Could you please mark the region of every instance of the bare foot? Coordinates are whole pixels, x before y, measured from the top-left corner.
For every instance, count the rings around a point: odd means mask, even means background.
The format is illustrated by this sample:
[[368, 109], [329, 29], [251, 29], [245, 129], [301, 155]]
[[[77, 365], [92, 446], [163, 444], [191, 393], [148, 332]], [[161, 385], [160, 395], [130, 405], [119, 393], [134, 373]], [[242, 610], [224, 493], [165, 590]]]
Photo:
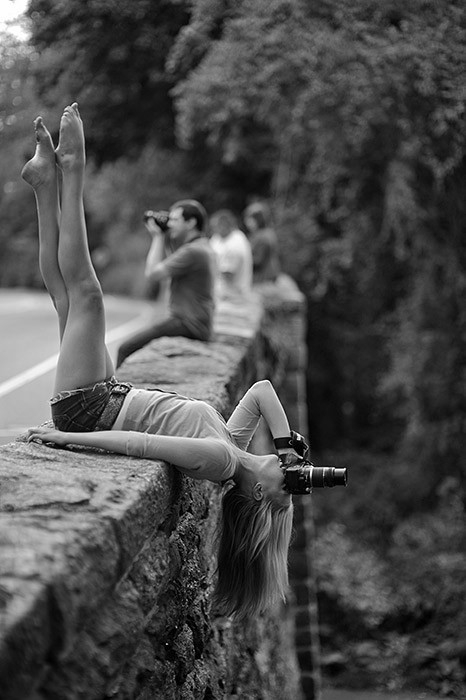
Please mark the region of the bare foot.
[[76, 101], [70, 106], [65, 107], [60, 124], [60, 128], [59, 143], [55, 151], [57, 163], [61, 167], [63, 171], [67, 171], [84, 168], [85, 162], [84, 129]]
[[24, 180], [35, 189], [39, 188], [43, 184], [49, 183], [52, 179], [56, 178], [56, 167], [54, 146], [49, 132], [43, 123], [42, 118], [40, 116], [35, 119], [34, 124], [36, 139], [36, 150], [34, 156], [25, 165], [22, 170], [21, 175]]

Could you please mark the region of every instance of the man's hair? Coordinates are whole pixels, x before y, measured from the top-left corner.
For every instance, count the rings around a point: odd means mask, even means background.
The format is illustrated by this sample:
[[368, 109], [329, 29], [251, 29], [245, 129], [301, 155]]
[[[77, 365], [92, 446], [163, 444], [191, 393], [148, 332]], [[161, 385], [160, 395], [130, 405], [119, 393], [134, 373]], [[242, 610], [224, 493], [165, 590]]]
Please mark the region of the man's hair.
[[181, 208], [184, 221], [194, 218], [196, 222], [196, 227], [200, 232], [204, 232], [207, 220], [207, 213], [203, 206], [197, 200], [180, 200], [171, 206], [171, 210]]
[[219, 542], [218, 563], [218, 577], [213, 599], [222, 614], [234, 615], [236, 619], [243, 620], [254, 617], [280, 600], [285, 600], [288, 584], [288, 550], [292, 532], [293, 512], [293, 504], [282, 506], [270, 499], [265, 498], [259, 502], [242, 492], [236, 484], [224, 494], [222, 504], [222, 518]]

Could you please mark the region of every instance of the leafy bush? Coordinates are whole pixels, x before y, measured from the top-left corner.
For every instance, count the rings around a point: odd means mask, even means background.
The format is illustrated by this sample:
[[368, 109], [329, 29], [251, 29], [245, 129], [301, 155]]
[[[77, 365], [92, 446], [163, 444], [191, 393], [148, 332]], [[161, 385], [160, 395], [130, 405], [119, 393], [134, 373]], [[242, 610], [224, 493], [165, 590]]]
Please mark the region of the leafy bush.
[[[392, 689], [423, 688], [446, 696], [462, 698], [466, 690], [466, 602], [464, 597], [466, 528], [465, 495], [458, 480], [447, 478], [438, 484], [436, 507], [430, 511], [407, 513], [405, 499], [405, 483], [400, 472], [395, 480], [384, 456], [379, 465], [376, 455], [348, 455], [351, 464], [349, 486], [344, 494], [312, 495], [317, 528], [315, 559], [322, 638], [324, 671], [336, 682], [346, 687], [376, 687]], [[379, 489], [380, 473], [384, 470], [386, 489]], [[346, 455], [331, 455], [341, 465]]]

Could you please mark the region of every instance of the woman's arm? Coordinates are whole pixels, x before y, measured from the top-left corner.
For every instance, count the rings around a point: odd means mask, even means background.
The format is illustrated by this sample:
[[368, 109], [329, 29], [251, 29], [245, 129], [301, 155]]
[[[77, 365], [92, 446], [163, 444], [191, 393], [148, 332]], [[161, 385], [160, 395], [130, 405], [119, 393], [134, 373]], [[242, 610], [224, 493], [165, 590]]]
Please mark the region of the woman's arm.
[[[230, 431], [236, 438], [241, 447], [245, 448], [254, 434], [261, 416], [263, 416], [269, 428], [273, 438], [290, 436], [290, 426], [283, 406], [270, 381], [262, 380], [254, 384], [246, 393], [232, 414], [227, 424]], [[290, 448], [278, 450], [280, 454], [289, 452]]]
[[121, 454], [148, 459], [165, 461], [192, 473], [193, 477], [202, 479], [221, 480], [230, 476], [233, 460], [233, 452], [224, 440], [213, 438], [191, 438], [156, 435], [134, 431], [104, 431], [79, 433], [75, 432], [66, 432], [40, 427], [28, 430], [28, 441], [39, 440], [43, 442], [50, 442], [63, 446], [70, 444], [98, 448]]
[[290, 429], [289, 422], [282, 404], [271, 382], [267, 380], [263, 380], [252, 386], [252, 395], [256, 402], [258, 409], [265, 420], [269, 428], [273, 438], [281, 437], [290, 434]]
[[38, 427], [28, 429], [28, 442], [39, 440], [46, 443], [50, 442], [61, 446], [65, 446], [69, 444], [99, 448], [113, 452], [122, 454], [126, 454], [127, 431], [80, 432], [68, 432], [60, 431], [52, 428]]

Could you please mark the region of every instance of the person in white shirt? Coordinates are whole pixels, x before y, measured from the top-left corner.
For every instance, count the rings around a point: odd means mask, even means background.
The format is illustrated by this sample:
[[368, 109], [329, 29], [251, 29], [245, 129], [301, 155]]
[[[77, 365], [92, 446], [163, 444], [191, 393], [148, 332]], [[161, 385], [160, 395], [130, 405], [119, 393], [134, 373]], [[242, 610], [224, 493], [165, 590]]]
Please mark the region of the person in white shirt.
[[227, 209], [223, 209], [214, 213], [210, 220], [210, 226], [212, 233], [210, 243], [216, 255], [218, 271], [216, 291], [219, 298], [228, 298], [247, 297], [250, 293], [252, 285], [253, 265], [251, 246], [245, 234], [238, 228], [236, 219], [233, 213]]

